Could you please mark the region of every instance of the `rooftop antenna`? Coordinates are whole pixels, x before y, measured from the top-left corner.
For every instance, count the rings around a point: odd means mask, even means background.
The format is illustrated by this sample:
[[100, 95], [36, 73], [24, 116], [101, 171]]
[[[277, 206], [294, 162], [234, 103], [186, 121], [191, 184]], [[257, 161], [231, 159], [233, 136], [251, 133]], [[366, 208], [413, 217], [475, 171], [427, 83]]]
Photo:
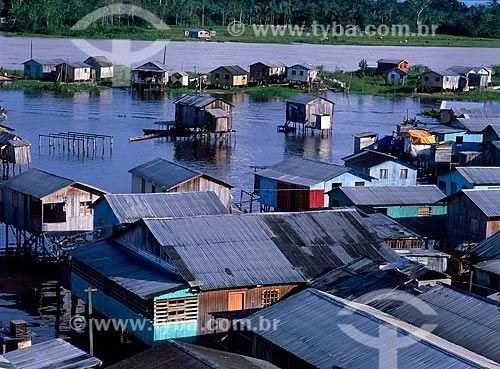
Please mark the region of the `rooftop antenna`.
[[30, 59], [33, 59], [33, 43], [31, 39], [30, 42]]
[[166, 44], [165, 44], [163, 56], [163, 63], [165, 66], [166, 60]]

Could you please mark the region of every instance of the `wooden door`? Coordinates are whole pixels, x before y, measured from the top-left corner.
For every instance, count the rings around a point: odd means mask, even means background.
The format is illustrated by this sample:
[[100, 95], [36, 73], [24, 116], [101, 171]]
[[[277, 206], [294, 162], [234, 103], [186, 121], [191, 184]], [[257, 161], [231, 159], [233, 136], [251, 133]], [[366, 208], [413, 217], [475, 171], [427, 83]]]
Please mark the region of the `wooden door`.
[[245, 293], [243, 292], [230, 292], [228, 296], [228, 311], [244, 310], [244, 305]]

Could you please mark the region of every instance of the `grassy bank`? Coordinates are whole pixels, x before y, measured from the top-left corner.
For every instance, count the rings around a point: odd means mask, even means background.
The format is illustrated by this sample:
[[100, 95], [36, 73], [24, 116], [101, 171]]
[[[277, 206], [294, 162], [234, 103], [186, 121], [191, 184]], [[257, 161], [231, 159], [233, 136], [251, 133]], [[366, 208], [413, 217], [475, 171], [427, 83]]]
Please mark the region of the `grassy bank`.
[[424, 100], [447, 100], [470, 101], [489, 101], [500, 100], [500, 91], [492, 90], [483, 91], [473, 90], [474, 91], [450, 93], [419, 94], [419, 97]]
[[90, 91], [98, 91], [106, 88], [106, 87], [91, 85], [69, 84], [57, 82], [53, 82], [32, 80], [18, 80], [3, 86], [2, 85], [1, 89], [12, 90], [37, 90], [44, 91], [67, 92]]
[[[500, 39], [491, 38], [465, 37], [438, 34], [434, 36], [410, 36], [399, 37], [395, 36], [377, 37], [364, 35], [346, 36], [335, 36], [329, 35], [325, 38], [320, 32], [315, 36], [311, 30], [305, 30], [299, 35], [293, 35], [287, 30], [278, 35], [273, 35], [270, 30], [266, 35], [256, 35], [252, 26], [246, 25], [244, 33], [240, 36], [232, 36], [229, 32], [227, 27], [212, 27], [218, 34], [209, 42], [231, 42], [288, 44], [295, 43], [338, 45], [396, 46], [431, 46], [454, 47], [473, 47], [496, 48], [500, 44]], [[7, 32], [5, 36], [42, 37], [62, 37], [100, 39], [160, 40], [206, 42], [184, 37], [184, 31], [196, 27], [172, 26], [167, 30], [158, 30], [153, 28], [123, 27], [111, 27], [99, 30], [91, 28], [87, 30], [78, 32], [70, 31], [52, 34], [35, 34], [16, 32]]]

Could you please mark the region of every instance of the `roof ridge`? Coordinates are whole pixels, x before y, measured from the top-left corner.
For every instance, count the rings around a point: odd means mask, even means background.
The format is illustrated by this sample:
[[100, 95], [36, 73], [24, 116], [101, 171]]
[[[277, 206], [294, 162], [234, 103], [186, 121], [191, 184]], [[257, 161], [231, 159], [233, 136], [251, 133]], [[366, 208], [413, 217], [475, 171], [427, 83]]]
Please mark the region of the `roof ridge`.
[[212, 369], [224, 369], [213, 363], [202, 357], [196, 353], [183, 346], [179, 343], [172, 340], [167, 341], [178, 349], [194, 358], [199, 361], [203, 364], [206, 365]]

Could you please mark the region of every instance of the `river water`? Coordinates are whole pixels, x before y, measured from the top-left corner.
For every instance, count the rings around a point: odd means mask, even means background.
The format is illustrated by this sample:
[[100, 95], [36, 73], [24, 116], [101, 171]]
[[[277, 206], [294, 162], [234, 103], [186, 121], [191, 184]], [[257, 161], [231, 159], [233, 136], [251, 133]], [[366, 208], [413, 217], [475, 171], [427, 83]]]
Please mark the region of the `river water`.
[[[131, 177], [128, 171], [135, 166], [159, 156], [213, 175], [235, 186], [234, 201], [238, 202], [240, 190], [252, 190], [254, 167], [268, 165], [294, 155], [342, 164], [341, 158], [352, 152], [353, 142], [352, 134], [369, 130], [389, 134], [406, 115], [413, 117], [420, 111], [437, 107], [437, 103], [422, 102], [417, 99], [350, 95], [328, 92], [325, 96], [335, 102], [334, 127], [332, 136], [327, 138], [277, 133], [276, 126], [285, 120], [285, 105], [281, 98], [258, 99], [242, 93], [222, 96], [234, 104], [233, 124], [237, 138], [224, 145], [192, 141], [159, 139], [129, 143], [127, 138], [142, 135], [142, 128], [153, 128], [156, 120], [173, 119], [175, 94], [141, 96], [125, 90], [115, 89], [96, 92], [81, 92], [62, 95], [51, 92], [31, 91], [0, 91], [0, 104], [8, 109], [8, 119], [2, 123], [15, 129], [16, 133], [32, 143], [32, 166], [93, 185], [114, 193], [131, 192]], [[190, 71], [196, 64], [199, 71], [207, 71], [221, 64], [239, 64], [246, 66], [259, 59], [280, 59], [288, 63], [306, 61], [316, 64], [322, 64], [328, 69], [355, 69], [359, 60], [363, 58], [373, 61], [381, 57], [403, 57], [414, 63], [421, 63], [441, 69], [451, 64], [491, 64], [500, 61], [500, 50], [486, 49], [327, 46], [309, 45], [270, 45], [223, 43], [172, 43], [167, 46], [168, 65]], [[16, 275], [0, 274], [0, 321], [23, 318], [29, 321], [32, 329], [44, 340], [54, 336], [54, 317], [42, 309], [53, 310], [54, 302], [37, 303], [35, 308], [29, 303], [36, 295], [32, 288], [42, 289], [45, 282], [25, 280], [29, 288], [13, 288]], [[39, 134], [75, 131], [109, 135], [114, 137], [112, 155], [85, 156], [59, 151], [50, 152], [45, 138], [39, 150], [38, 143]], [[34, 53], [40, 58], [61, 57], [81, 61], [87, 56], [69, 40], [53, 39], [37, 39], [34, 43]], [[29, 38], [0, 38], [0, 67], [19, 67], [21, 62], [29, 58]], [[489, 103], [496, 112], [500, 111], [499, 103]], [[97, 46], [106, 48], [107, 41], [98, 41]], [[140, 49], [143, 43], [133, 41], [134, 47]], [[464, 54], [468, 58], [461, 63]]]

